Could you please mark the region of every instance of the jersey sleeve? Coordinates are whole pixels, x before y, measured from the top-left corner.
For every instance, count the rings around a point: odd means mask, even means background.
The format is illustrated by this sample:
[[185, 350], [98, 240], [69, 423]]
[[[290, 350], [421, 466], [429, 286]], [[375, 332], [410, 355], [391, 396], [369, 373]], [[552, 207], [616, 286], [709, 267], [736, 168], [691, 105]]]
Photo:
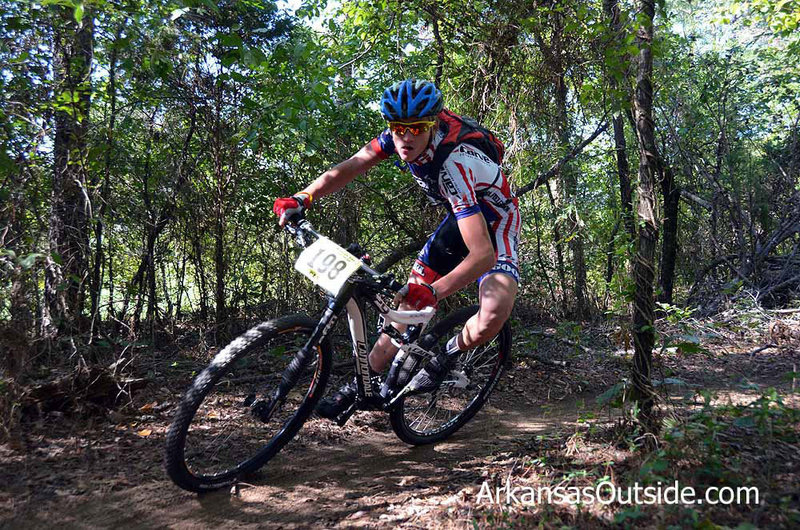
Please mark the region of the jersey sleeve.
[[440, 171], [439, 182], [440, 194], [448, 201], [456, 219], [462, 219], [482, 212], [475, 195], [476, 178], [470, 165], [469, 161], [453, 152], [445, 161]]
[[378, 155], [382, 159], [386, 159], [397, 151], [396, 150], [391, 133], [388, 128], [370, 142], [371, 147]]

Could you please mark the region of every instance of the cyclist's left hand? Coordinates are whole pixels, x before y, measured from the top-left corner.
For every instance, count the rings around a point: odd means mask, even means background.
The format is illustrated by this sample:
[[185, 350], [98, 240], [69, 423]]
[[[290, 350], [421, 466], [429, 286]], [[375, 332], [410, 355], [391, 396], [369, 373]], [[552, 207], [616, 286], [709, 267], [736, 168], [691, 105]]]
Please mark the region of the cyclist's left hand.
[[405, 302], [417, 310], [421, 310], [425, 307], [437, 307], [438, 302], [435, 289], [430, 285], [426, 283], [409, 283], [400, 290], [399, 294], [403, 295]]

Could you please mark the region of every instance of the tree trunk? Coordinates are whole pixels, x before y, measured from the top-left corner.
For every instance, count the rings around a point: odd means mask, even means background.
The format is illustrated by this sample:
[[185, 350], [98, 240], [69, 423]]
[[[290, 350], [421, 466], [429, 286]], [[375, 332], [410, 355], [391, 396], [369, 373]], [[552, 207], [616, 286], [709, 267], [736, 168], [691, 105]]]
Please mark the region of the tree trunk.
[[[116, 71], [118, 51], [118, 46], [112, 45], [109, 61], [109, 82], [107, 90], [109, 101], [109, 113], [108, 128], [106, 136], [106, 148], [104, 170], [104, 177], [100, 199], [99, 211], [94, 225], [95, 241], [95, 248], [91, 290], [91, 315], [93, 328], [100, 324], [99, 302], [102, 290], [103, 270], [105, 264], [103, 242], [103, 232], [106, 212], [110, 196], [110, 186], [112, 162], [112, 155], [114, 151], [113, 136], [116, 119]], [[121, 38], [122, 26], [117, 28], [114, 44]]]
[[199, 286], [199, 290], [200, 300], [199, 299], [200, 311], [199, 320], [204, 322], [208, 317], [208, 302], [205, 270], [203, 266], [203, 261], [201, 241], [201, 236], [198, 232], [193, 235], [193, 253], [196, 282]]
[[214, 136], [214, 174], [216, 186], [214, 239], [215, 243], [214, 263], [216, 284], [215, 289], [215, 317], [217, 333], [225, 333], [227, 321], [226, 299], [225, 295], [226, 287], [225, 230], [226, 221], [225, 206], [227, 199], [227, 183], [223, 168], [223, 162], [224, 153], [222, 123], [222, 101], [224, 89], [224, 84], [222, 80], [217, 80], [214, 91], [215, 95]]
[[148, 302], [146, 316], [146, 320], [152, 333], [155, 321], [158, 317], [157, 312], [157, 307], [158, 301], [156, 289], [156, 259], [155, 246], [153, 246], [149, 257], [147, 271], [147, 282]]
[[[142, 199], [147, 212], [143, 250], [139, 267], [130, 285], [135, 287], [136, 299], [131, 328], [134, 333], [138, 332], [140, 325], [142, 311], [144, 307], [145, 290], [154, 258], [154, 251], [157, 235], [155, 231], [155, 223], [156, 213], [152, 205], [149, 189], [153, 131], [153, 118], [151, 118], [150, 132], [146, 146], [146, 156], [144, 170], [142, 177]], [[134, 290], [129, 287], [128, 292]]]
[[[567, 208], [568, 212], [564, 234], [571, 234], [569, 241], [569, 247], [572, 254], [573, 272], [573, 294], [575, 303], [574, 312], [575, 318], [580, 320], [588, 317], [589, 313], [586, 295], [586, 267], [584, 255], [584, 247], [580, 222], [577, 210], [577, 176], [571, 165], [566, 165], [560, 170], [563, 191], [562, 206]], [[559, 142], [559, 151], [565, 153], [569, 150], [570, 134], [570, 127], [567, 109], [567, 101], [568, 91], [562, 65], [558, 65], [562, 71], [558, 78], [556, 86], [557, 127]]]
[[182, 317], [182, 303], [183, 293], [185, 286], [185, 275], [187, 256], [187, 251], [185, 242], [185, 238], [182, 243], [181, 262], [180, 270], [178, 273], [178, 277], [177, 298], [175, 306], [175, 320], [180, 321]]
[[166, 314], [167, 319], [171, 322], [173, 318], [173, 309], [174, 309], [172, 300], [170, 296], [170, 292], [167, 278], [168, 278], [166, 266], [163, 259], [159, 261], [162, 284], [163, 298], [165, 302], [167, 307]]
[[680, 190], [675, 184], [673, 171], [668, 163], [663, 163], [663, 177], [661, 181], [664, 209], [664, 219], [661, 260], [659, 283], [660, 287], [660, 293], [658, 300], [663, 303], [672, 304], [673, 300], [674, 279], [678, 245], [678, 218], [679, 212]]
[[215, 223], [215, 258], [214, 262], [215, 268], [216, 287], [215, 290], [216, 326], [218, 331], [223, 332], [225, 327], [227, 317], [226, 316], [225, 282], [226, 264], [224, 249], [224, 223], [223, 212], [219, 209]]
[[[586, 269], [583, 238], [577, 208], [577, 174], [566, 162], [557, 171], [560, 187], [554, 197], [556, 211], [566, 208], [567, 214], [566, 221], [554, 223], [554, 231], [556, 243], [556, 252], [561, 262], [563, 254], [560, 235], [569, 236], [569, 248], [571, 252], [573, 269], [572, 296], [567, 294], [570, 290], [562, 280], [562, 287], [564, 294], [564, 312], [573, 315], [578, 319], [586, 318], [589, 314], [586, 292]], [[537, 32], [534, 36], [543, 55], [546, 68], [555, 81], [555, 110], [554, 125], [559, 151], [562, 156], [569, 153], [570, 146], [571, 126], [568, 113], [568, 89], [566, 81], [566, 73], [568, 65], [565, 61], [567, 44], [564, 38], [565, 19], [561, 11], [554, 11], [551, 37], [549, 43], [545, 41], [542, 34]], [[559, 277], [566, 278], [561, 263], [559, 263]], [[567, 301], [574, 298], [574, 305]]]
[[[615, 112], [612, 120], [614, 134], [615, 152], [617, 164], [617, 173], [619, 181], [621, 202], [621, 214], [624, 225], [631, 241], [636, 241], [636, 230], [634, 220], [632, 201], [632, 192], [630, 178], [630, 168], [627, 156], [627, 149], [622, 111], [626, 113], [630, 119], [630, 110], [620, 110], [620, 112]], [[609, 21], [612, 46], [617, 43], [622, 35], [619, 4], [617, 0], [603, 0], [603, 10]], [[609, 83], [612, 89], [617, 89], [618, 83], [612, 72], [609, 76]], [[616, 53], [624, 53], [618, 47]]]
[[160, 235], [173, 217], [178, 197], [187, 181], [190, 172], [187, 162], [190, 144], [194, 134], [196, 123], [196, 110], [193, 106], [190, 110], [190, 121], [183, 147], [177, 166], [177, 178], [172, 193], [161, 209], [157, 216], [151, 206], [151, 200], [148, 188], [148, 180], [150, 161], [148, 144], [148, 157], [145, 164], [145, 176], [143, 180], [143, 201], [148, 209], [149, 215], [145, 229], [146, 237], [143, 251], [138, 269], [134, 276], [128, 284], [124, 298], [123, 307], [119, 317], [120, 320], [124, 319], [128, 307], [130, 295], [133, 286], [137, 286], [138, 292], [136, 316], [134, 314], [135, 330], [142, 307], [141, 297], [146, 278], [145, 274], [153, 259], [155, 245]]
[[[8, 294], [8, 314], [10, 318], [7, 323], [0, 319], [0, 368], [5, 366], [8, 375], [14, 378], [22, 376], [31, 352], [31, 340], [36, 333], [34, 314], [38, 316], [36, 306], [39, 298], [36, 278], [38, 266], [33, 263], [26, 269], [19, 261], [29, 249], [24, 246], [29, 232], [25, 213], [30, 210], [26, 200], [25, 187], [30, 185], [25, 172], [11, 170], [3, 180], [8, 196], [7, 200], [0, 203], [0, 249], [13, 252], [15, 256], [0, 254], [0, 277], [4, 283], [0, 290], [0, 295], [4, 294], [7, 282], [11, 284]], [[21, 167], [24, 160], [24, 155], [18, 155], [16, 167]], [[4, 122], [3, 127], [9, 138], [11, 129], [10, 124]], [[0, 306], [5, 306], [5, 300], [0, 300]]]
[[3, 361], [10, 377], [17, 379], [24, 374], [25, 368], [31, 352], [31, 333], [34, 328], [33, 312], [31, 310], [31, 301], [33, 297], [32, 270], [24, 270], [20, 265], [16, 265], [10, 272], [11, 287], [9, 293], [10, 311], [10, 321], [7, 327], [0, 322], [0, 330], [2, 334], [0, 338], [0, 351], [6, 351]]
[[10, 290], [8, 294], [8, 310], [10, 318], [7, 324], [0, 319], [0, 368], [5, 367], [8, 375], [15, 379], [23, 376], [31, 351], [31, 339], [35, 331], [33, 303], [38, 297], [35, 293], [36, 280], [34, 276], [36, 266], [25, 268], [18, 261], [25, 250], [22, 246], [25, 239], [24, 213], [27, 207], [23, 190], [25, 183], [24, 177], [17, 180], [13, 174], [6, 180], [10, 185], [10, 200], [0, 208], [0, 245], [0, 249], [16, 252], [17, 263], [5, 256], [0, 255], [0, 277], [5, 282], [10, 280]]
[[636, 241], [636, 230], [634, 218], [633, 207], [632, 188], [630, 178], [630, 169], [627, 157], [627, 148], [624, 130], [624, 121], [621, 116], [617, 115], [613, 119], [615, 147], [617, 162], [617, 173], [619, 180], [621, 204], [621, 214], [626, 231], [630, 237], [630, 241]]
[[[567, 286], [566, 271], [564, 263], [562, 244], [562, 234], [560, 228], [560, 223], [553, 223], [553, 230], [554, 246], [557, 272], [561, 289], [561, 297], [562, 313], [566, 315], [569, 311], [567, 300], [568, 287]], [[549, 182], [548, 183], [546, 189], [553, 211], [557, 212], [559, 208]]]
[[609, 237], [609, 240], [606, 249], [606, 262], [605, 285], [604, 301], [603, 306], [603, 312], [606, 308], [610, 297], [610, 285], [614, 275], [615, 249], [615, 244], [620, 225], [619, 219], [615, 224]]
[[116, 314], [115, 310], [114, 287], [115, 285], [114, 280], [113, 257], [113, 249], [110, 237], [108, 240], [108, 256], [107, 258], [108, 266], [109, 305], [107, 314], [113, 318]]
[[[614, 104], [614, 114], [612, 119], [615, 153], [620, 200], [619, 208], [621, 221], [627, 235], [625, 247], [629, 247], [631, 242], [636, 241], [636, 228], [633, 210], [632, 188], [630, 177], [630, 168], [628, 159], [623, 112], [633, 124], [629, 104], [623, 109]], [[629, 63], [629, 57], [619, 44], [623, 35], [623, 30], [620, 19], [620, 10], [618, 0], [603, 0], [603, 9], [609, 23], [610, 35], [608, 45], [614, 55], [624, 56], [623, 66], [620, 71], [608, 71], [609, 85], [613, 94], [618, 87], [617, 75], [626, 76], [628, 71]], [[620, 224], [617, 220], [607, 250], [606, 292], [605, 303], [609, 298], [609, 287], [613, 278], [614, 266], [613, 262], [616, 239]], [[626, 277], [630, 277], [631, 261], [625, 261]], [[613, 62], [610, 68], [615, 67]]]
[[639, 61], [635, 94], [633, 104], [640, 155], [637, 216], [639, 228], [637, 247], [633, 270], [635, 282], [633, 317], [633, 329], [635, 349], [632, 371], [635, 398], [638, 402], [644, 425], [654, 431], [652, 414], [655, 396], [651, 380], [652, 364], [652, 353], [655, 337], [653, 325], [654, 321], [654, 303], [653, 294], [655, 250], [658, 238], [658, 216], [655, 189], [658, 161], [652, 114], [653, 95], [652, 80], [653, 57], [651, 48], [653, 37], [654, 0], [640, 0], [641, 13], [639, 17], [641, 24], [636, 35], [639, 48]]
[[55, 7], [53, 58], [54, 96], [61, 103], [55, 113], [54, 168], [49, 233], [50, 255], [47, 259], [45, 281], [46, 313], [43, 324], [48, 331], [74, 333], [80, 329], [80, 320], [85, 293], [84, 283], [88, 275], [90, 201], [87, 190], [87, 156], [93, 46], [93, 16], [87, 12], [80, 22], [76, 22], [73, 8]]

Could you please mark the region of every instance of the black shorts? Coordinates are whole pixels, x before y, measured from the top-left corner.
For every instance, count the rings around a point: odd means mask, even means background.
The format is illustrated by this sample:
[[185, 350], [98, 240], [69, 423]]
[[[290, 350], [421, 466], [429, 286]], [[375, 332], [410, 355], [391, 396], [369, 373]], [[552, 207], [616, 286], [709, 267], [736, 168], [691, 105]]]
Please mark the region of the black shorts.
[[[417, 258], [411, 273], [429, 284], [449, 273], [462, 262], [469, 252], [463, 240], [454, 213], [449, 213], [430, 237]], [[495, 252], [496, 262], [493, 268], [479, 278], [478, 283], [489, 274], [502, 273], [510, 275], [519, 283], [519, 275], [515, 252], [510, 255], [498, 255], [497, 234], [490, 229], [489, 233]], [[514, 234], [513, 249], [516, 249], [516, 234]]]

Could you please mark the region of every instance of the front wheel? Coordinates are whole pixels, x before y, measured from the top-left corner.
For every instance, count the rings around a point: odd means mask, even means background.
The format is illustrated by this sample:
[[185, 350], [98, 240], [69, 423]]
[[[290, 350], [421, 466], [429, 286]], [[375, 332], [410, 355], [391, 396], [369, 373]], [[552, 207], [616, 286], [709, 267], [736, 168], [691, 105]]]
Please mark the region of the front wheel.
[[330, 370], [331, 348], [327, 341], [315, 346], [293, 385], [283, 399], [275, 399], [277, 389], [286, 369], [312, 334], [317, 322], [305, 316], [294, 315], [259, 324], [236, 339], [218, 353], [207, 368], [197, 376], [181, 400], [176, 416], [167, 434], [165, 464], [168, 475], [178, 486], [189, 491], [198, 492], [222, 488], [262, 466], [293, 438], [313, 410], [324, 391]]
[[[405, 442], [414, 445], [428, 444], [440, 441], [448, 437], [469, 421], [482, 407], [493, 390], [510, 358], [511, 340], [510, 326], [507, 321], [497, 336], [490, 341], [473, 349], [461, 352], [457, 364], [436, 392], [403, 397], [399, 399], [390, 413], [391, 426], [399, 438]], [[434, 326], [428, 333], [435, 337], [439, 348], [477, 312], [478, 305], [456, 311]]]

